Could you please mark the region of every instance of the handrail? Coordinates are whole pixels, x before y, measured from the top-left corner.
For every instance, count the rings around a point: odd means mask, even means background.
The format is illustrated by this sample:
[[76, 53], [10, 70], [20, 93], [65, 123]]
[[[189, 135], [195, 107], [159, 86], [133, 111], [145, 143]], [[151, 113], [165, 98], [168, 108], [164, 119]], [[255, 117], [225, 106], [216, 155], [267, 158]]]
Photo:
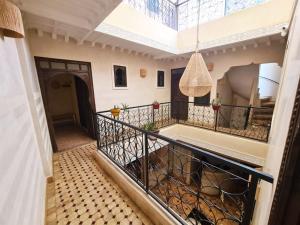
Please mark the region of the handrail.
[[[221, 106], [230, 107], [244, 108], [261, 109], [270, 109], [267, 107], [260, 107], [249, 105], [250, 106], [237, 105], [225, 104], [221, 104]], [[132, 109], [139, 108], [143, 107], [152, 106], [152, 104], [144, 104], [146, 105], [142, 105], [134, 106], [126, 108], [127, 109]], [[110, 112], [110, 108], [109, 110], [104, 110], [96, 112], [98, 113], [103, 113]], [[161, 105], [165, 104], [169, 104], [173, 102], [171, 101], [167, 102], [158, 103]], [[198, 107], [210, 107], [213, 105], [211, 104], [205, 106], [195, 105]], [[191, 101], [186, 101], [186, 103], [190, 103], [195, 104], [195, 102]], [[121, 110], [124, 110], [122, 107]], [[177, 101], [176, 101], [174, 102], [179, 102]]]
[[[178, 162], [181, 166], [171, 167], [177, 171], [179, 168], [184, 178], [186, 173], [181, 164], [188, 161], [201, 163], [202, 166], [201, 175], [206, 167], [211, 171], [218, 171], [231, 176], [224, 179], [217, 184], [211, 183], [211, 188], [216, 188], [222, 193], [219, 197], [224, 204], [224, 196], [230, 198], [231, 195], [236, 197], [240, 196], [243, 202], [243, 206], [235, 205], [241, 214], [232, 214], [224, 208], [227, 216], [223, 217], [236, 222], [242, 225], [249, 225], [251, 220], [255, 204], [255, 197], [258, 181], [263, 180], [269, 183], [273, 183], [273, 177], [266, 173], [239, 162], [222, 156], [212, 152], [205, 148], [193, 146], [156, 133], [151, 132], [144, 129], [101, 113], [96, 113], [97, 141], [98, 150], [102, 151], [109, 159], [119, 167], [149, 195], [183, 224], [186, 224], [186, 218], [188, 221], [188, 213], [183, 217], [175, 210], [171, 206], [169, 202], [164, 200], [163, 193], [155, 191], [158, 183], [171, 182], [170, 184], [175, 185], [175, 188], [185, 188], [189, 194], [204, 201], [211, 201], [202, 194], [203, 188], [207, 187], [207, 182], [213, 182], [213, 180], [205, 181], [205, 179], [218, 179], [213, 177], [209, 178], [205, 171], [201, 177], [199, 182], [191, 180], [186, 183], [178, 177], [170, 169], [170, 165]], [[163, 165], [164, 171], [157, 170], [151, 173], [151, 171], [156, 168], [152, 166], [156, 158], [154, 154], [158, 154], [157, 157], [164, 157], [159, 153], [155, 152], [160, 149], [167, 151], [163, 153], [169, 158], [163, 160], [168, 163]], [[240, 182], [241, 187], [244, 188], [242, 192], [226, 192], [226, 187], [220, 186], [223, 182], [227, 182], [231, 180]], [[170, 154], [176, 154], [176, 162], [169, 163], [169, 159]], [[150, 175], [165, 176], [164, 180], [158, 180], [152, 177]], [[224, 209], [215, 202], [212, 206], [219, 210]], [[200, 173], [196, 171], [190, 172], [190, 176], [195, 173]], [[150, 142], [151, 137], [158, 141]], [[197, 152], [198, 158], [191, 154]], [[199, 203], [191, 206], [194, 207], [199, 207]], [[185, 204], [181, 197], [179, 196], [180, 201]], [[230, 168], [232, 170], [227, 170], [223, 167]], [[127, 141], [123, 137], [128, 137]], [[151, 153], [153, 157], [149, 157]], [[158, 145], [158, 148], [153, 147]], [[163, 146], [170, 146], [166, 148]]]
[[279, 82], [276, 81], [269, 78], [263, 76], [259, 76], [259, 78], [262, 78], [272, 82], [278, 85], [279, 85]]
[[[255, 127], [251, 124], [253, 112], [270, 108], [264, 107], [243, 106], [237, 105], [230, 105], [222, 104], [219, 110], [214, 111], [212, 105], [204, 106], [198, 106], [193, 102], [181, 101], [177, 102], [166, 102], [160, 103], [160, 109], [154, 109], [152, 104], [147, 104], [140, 106], [129, 107], [125, 109], [121, 109], [119, 120], [141, 127], [152, 122], [156, 128], [161, 128], [175, 124], [182, 124], [212, 130], [219, 132], [246, 138], [267, 142], [270, 130], [270, 126], [264, 123], [260, 124], [255, 123]], [[235, 110], [229, 113], [230, 120], [224, 117], [223, 110], [228, 110], [230, 109]], [[98, 113], [110, 115], [110, 110], [106, 110], [98, 112]]]

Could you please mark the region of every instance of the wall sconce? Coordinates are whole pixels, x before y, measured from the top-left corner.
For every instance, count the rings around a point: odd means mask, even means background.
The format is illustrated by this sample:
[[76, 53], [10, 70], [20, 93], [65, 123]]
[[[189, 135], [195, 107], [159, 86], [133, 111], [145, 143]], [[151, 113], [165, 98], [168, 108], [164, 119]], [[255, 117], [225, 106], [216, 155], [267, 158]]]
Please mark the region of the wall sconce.
[[212, 71], [213, 71], [214, 68], [214, 64], [212, 63], [207, 63], [206, 65], [209, 72]]
[[140, 69], [140, 77], [145, 78], [147, 74], [147, 70], [145, 69]]
[[24, 36], [24, 29], [23, 25], [22, 16], [20, 10], [17, 6], [10, 2], [6, 0], [0, 0], [0, 33], [1, 31], [4, 36], [15, 38], [23, 38]]

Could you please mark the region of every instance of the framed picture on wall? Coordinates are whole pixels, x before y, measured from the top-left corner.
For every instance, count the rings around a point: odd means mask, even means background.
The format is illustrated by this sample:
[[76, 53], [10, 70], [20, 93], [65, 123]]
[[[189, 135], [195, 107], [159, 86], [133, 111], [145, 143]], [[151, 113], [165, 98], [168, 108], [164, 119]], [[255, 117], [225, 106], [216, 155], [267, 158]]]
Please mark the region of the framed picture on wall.
[[123, 89], [128, 87], [127, 84], [127, 73], [126, 66], [120, 65], [113, 65], [113, 87], [118, 89]]

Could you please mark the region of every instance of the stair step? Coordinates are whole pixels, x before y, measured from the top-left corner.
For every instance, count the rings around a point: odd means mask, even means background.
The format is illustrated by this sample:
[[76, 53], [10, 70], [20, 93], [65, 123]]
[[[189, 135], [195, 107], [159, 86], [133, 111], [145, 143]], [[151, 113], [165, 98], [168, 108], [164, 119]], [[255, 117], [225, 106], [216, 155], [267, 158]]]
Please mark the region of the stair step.
[[269, 101], [267, 102], [262, 102], [261, 105], [263, 107], [274, 107], [275, 105], [275, 101]]
[[264, 97], [266, 98], [262, 98], [260, 99], [261, 103], [272, 101], [272, 97]]
[[272, 120], [272, 114], [264, 114], [260, 115], [253, 115], [253, 119], [258, 120]]
[[269, 114], [273, 114], [274, 109], [272, 108], [261, 108], [259, 109], [254, 109], [254, 115]]

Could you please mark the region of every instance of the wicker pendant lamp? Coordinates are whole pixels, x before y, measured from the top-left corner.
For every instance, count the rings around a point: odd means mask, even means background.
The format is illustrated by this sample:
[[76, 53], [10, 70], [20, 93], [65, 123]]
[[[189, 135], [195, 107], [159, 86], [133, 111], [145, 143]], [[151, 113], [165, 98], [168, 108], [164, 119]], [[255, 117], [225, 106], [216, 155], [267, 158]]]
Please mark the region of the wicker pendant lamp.
[[18, 7], [12, 3], [8, 1], [4, 0], [0, 0], [0, 33], [1, 31], [4, 36], [15, 38], [23, 38], [24, 36], [24, 31], [21, 12]]
[[193, 53], [182, 76], [180, 80], [179, 85], [180, 90], [184, 95], [194, 97], [200, 97], [205, 95], [209, 93], [212, 87], [212, 79], [202, 56], [202, 55], [199, 50], [199, 31], [200, 9], [200, 0], [198, 0], [198, 13], [197, 36], [197, 41], [195, 53]]

